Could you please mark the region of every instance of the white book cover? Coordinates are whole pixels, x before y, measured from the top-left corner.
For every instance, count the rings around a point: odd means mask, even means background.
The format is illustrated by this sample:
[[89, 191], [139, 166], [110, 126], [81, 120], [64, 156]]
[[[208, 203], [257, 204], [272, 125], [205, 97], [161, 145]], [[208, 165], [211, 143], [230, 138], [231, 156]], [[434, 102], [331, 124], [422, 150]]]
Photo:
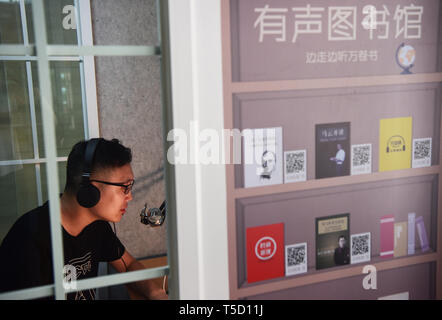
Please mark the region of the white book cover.
[[415, 253], [415, 220], [416, 214], [414, 213], [409, 213], [408, 216], [408, 255], [416, 254]]
[[351, 145], [351, 175], [368, 174], [372, 172], [372, 144], [360, 144], [356, 145]]
[[306, 171], [307, 159], [306, 150], [297, 150], [293, 151], [284, 151], [284, 182], [287, 183], [303, 181], [306, 181], [307, 177], [307, 169]]
[[279, 184], [283, 184], [283, 162], [282, 127], [276, 127], [274, 128], [252, 129], [247, 129], [243, 130], [244, 142], [244, 188]]
[[403, 293], [399, 293], [386, 296], [382, 297], [379, 297], [378, 300], [409, 300], [409, 292], [401, 292]]
[[285, 245], [285, 258], [286, 272], [286, 276], [296, 275], [297, 274], [306, 273], [308, 269], [307, 264], [307, 242], [289, 245]]
[[431, 166], [432, 143], [432, 138], [422, 138], [420, 139], [413, 139], [412, 165], [412, 168], [416, 168], [427, 167]]
[[359, 263], [364, 262], [370, 261], [371, 257], [371, 233], [369, 232], [367, 233], [363, 233], [351, 235], [351, 239], [350, 248], [351, 246], [350, 254], [351, 264]]

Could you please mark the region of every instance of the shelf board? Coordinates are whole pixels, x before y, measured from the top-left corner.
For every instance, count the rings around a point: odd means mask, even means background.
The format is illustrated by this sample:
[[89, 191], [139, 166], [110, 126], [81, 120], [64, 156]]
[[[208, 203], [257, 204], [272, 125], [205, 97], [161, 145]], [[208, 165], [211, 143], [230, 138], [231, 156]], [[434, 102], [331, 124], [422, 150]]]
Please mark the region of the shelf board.
[[357, 175], [331, 178], [317, 179], [309, 180], [302, 182], [298, 182], [274, 185], [270, 186], [245, 188], [238, 188], [234, 189], [233, 196], [236, 199], [276, 194], [299, 191], [312, 190], [322, 188], [341, 186], [363, 183], [383, 181], [401, 178], [405, 178], [428, 175], [440, 173], [440, 165], [423, 168], [418, 168], [381, 172], [377, 172], [370, 174]]
[[334, 280], [363, 275], [362, 271], [365, 265], [372, 265], [376, 267], [377, 271], [382, 271], [419, 264], [432, 262], [436, 262], [438, 258], [438, 253], [433, 251], [423, 253], [419, 253], [411, 256], [407, 256], [398, 258], [388, 259], [377, 257], [368, 262], [321, 270], [309, 269], [309, 273], [277, 279], [268, 280], [259, 284], [250, 284], [244, 283], [240, 288], [233, 291], [231, 298], [234, 299], [244, 298], [266, 293], [308, 285]]
[[281, 91], [303, 90], [318, 89], [342, 88], [355, 87], [377, 86], [394, 85], [401, 85], [408, 84], [423, 83], [442, 82], [442, 72], [437, 72], [435, 73], [426, 73], [403, 75], [366, 76], [360, 77], [324, 78], [318, 79], [283, 80], [277, 81], [241, 82], [231, 82], [229, 88], [231, 93], [249, 93], [258, 92]]

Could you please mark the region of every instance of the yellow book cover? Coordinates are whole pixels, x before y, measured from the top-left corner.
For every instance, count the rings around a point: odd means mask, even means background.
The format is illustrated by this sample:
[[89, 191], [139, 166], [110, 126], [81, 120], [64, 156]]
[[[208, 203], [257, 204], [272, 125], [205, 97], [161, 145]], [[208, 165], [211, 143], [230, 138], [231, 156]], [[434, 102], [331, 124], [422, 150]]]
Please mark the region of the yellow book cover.
[[407, 252], [408, 246], [408, 222], [400, 222], [394, 224], [394, 257], [399, 257], [407, 255], [408, 251]]
[[411, 160], [412, 152], [411, 154], [412, 138], [412, 117], [404, 117], [400, 118], [380, 119], [379, 162], [379, 172], [386, 171], [411, 168]]

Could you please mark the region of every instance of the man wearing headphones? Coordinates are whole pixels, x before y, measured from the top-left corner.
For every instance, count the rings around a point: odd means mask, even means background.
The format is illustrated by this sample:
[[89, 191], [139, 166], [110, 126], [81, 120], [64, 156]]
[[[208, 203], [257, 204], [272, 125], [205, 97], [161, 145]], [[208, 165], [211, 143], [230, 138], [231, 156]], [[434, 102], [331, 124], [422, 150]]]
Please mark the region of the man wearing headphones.
[[[98, 272], [98, 262], [108, 262], [119, 272], [140, 270], [145, 268], [125, 248], [112, 230], [108, 222], [119, 222], [126, 211], [128, 202], [132, 200], [131, 190], [134, 183], [134, 177], [131, 166], [132, 155], [130, 149], [125, 147], [115, 139], [109, 141], [101, 138], [78, 142], [70, 152], [67, 163], [66, 187], [60, 198], [61, 219], [63, 238], [65, 269], [74, 280], [96, 277]], [[0, 292], [22, 289], [53, 283], [52, 252], [49, 225], [49, 207], [47, 202], [41, 206], [25, 214], [18, 219], [2, 242], [0, 249]], [[156, 286], [152, 280], [146, 280], [127, 285], [133, 290], [149, 299], [167, 299], [167, 295], [163, 289]], [[95, 299], [95, 290], [85, 290], [68, 294], [67, 299]]]

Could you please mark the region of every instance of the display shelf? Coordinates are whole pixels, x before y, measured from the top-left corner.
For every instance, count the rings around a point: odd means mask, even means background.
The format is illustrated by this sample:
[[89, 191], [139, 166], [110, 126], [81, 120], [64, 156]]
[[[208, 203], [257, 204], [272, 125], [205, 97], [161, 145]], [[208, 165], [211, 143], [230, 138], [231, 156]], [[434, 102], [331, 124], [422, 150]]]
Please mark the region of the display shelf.
[[442, 82], [442, 73], [421, 73], [419, 74], [412, 74], [405, 77], [401, 75], [375, 76], [353, 77], [338, 78], [308, 79], [277, 81], [245, 82], [234, 82], [230, 83], [230, 89], [232, 93], [245, 93], [264, 92], [287, 91], [298, 90], [321, 89], [376, 86], [397, 85], [416, 84], [423, 83]]
[[[359, 175], [320, 179], [311, 179], [306, 181], [258, 187], [243, 188], [239, 180], [237, 167], [230, 163], [226, 165], [226, 176], [229, 267], [230, 299], [240, 299], [278, 291], [352, 277], [361, 276], [363, 267], [368, 264], [376, 266], [377, 271], [390, 270], [427, 263], [435, 263], [434, 282], [436, 299], [442, 299], [442, 251], [439, 246], [442, 242], [442, 206], [440, 202], [442, 198], [442, 177], [439, 163], [442, 156], [442, 148], [438, 148], [433, 167], [416, 168]], [[435, 236], [438, 250], [392, 259], [373, 257], [370, 262], [321, 270], [309, 269], [307, 273], [299, 275], [268, 280], [250, 284], [237, 282], [244, 280], [241, 270], [245, 266], [238, 263], [238, 254], [242, 254], [239, 246], [243, 244], [238, 236], [238, 232], [244, 232], [238, 224], [238, 203], [247, 198], [273, 196], [278, 197], [286, 193], [314, 190], [343, 186], [356, 186], [361, 184], [416, 177], [436, 175], [437, 183], [434, 195], [437, 199], [434, 209], [436, 216]], [[307, 74], [295, 80], [281, 80], [288, 78], [267, 77], [255, 78], [260, 80], [235, 81], [242, 78], [238, 73], [240, 67], [238, 45], [241, 35], [232, 23], [240, 15], [230, 7], [234, 0], [221, 0], [222, 24], [223, 85], [224, 107], [224, 129], [233, 131], [241, 116], [234, 99], [244, 94], [258, 94], [278, 93], [294, 91], [311, 90], [359, 88], [411, 85], [416, 84], [442, 83], [442, 73], [440, 67], [423, 69], [414, 74], [398, 75], [381, 69], [378, 76], [371, 72], [357, 73], [353, 76], [334, 74], [329, 78], [326, 73], [318, 77], [318, 73]], [[435, 115], [435, 128], [433, 139], [439, 143], [442, 139], [442, 122], [440, 85], [436, 91], [435, 106], [437, 111]], [[440, 56], [440, 37], [438, 37], [438, 43], [434, 48], [436, 58]], [[225, 153], [228, 160], [233, 153], [233, 143]], [[280, 45], [289, 52], [293, 47]], [[254, 24], [246, 17], [245, 23]], [[439, 67], [442, 60], [438, 58], [437, 64]], [[442, 13], [442, 7], [439, 7], [439, 17]], [[398, 101], [398, 115], [400, 110], [400, 101]], [[244, 35], [240, 41], [246, 41]], [[271, 54], [265, 57], [271, 60]]]
[[377, 272], [424, 263], [437, 262], [438, 252], [431, 251], [424, 253], [421, 252], [414, 255], [390, 259], [378, 257], [373, 257], [371, 261], [357, 264], [338, 267], [322, 270], [317, 270], [310, 267], [308, 273], [270, 280], [263, 281], [260, 283], [251, 283], [253, 284], [244, 283], [237, 289], [232, 292], [234, 299], [238, 299], [270, 292], [303, 286], [332, 280], [336, 280], [356, 276], [362, 276], [364, 266], [371, 265], [375, 267]]
[[259, 196], [284, 193], [289, 192], [310, 190], [329, 187], [334, 187], [371, 182], [375, 182], [402, 178], [406, 178], [420, 176], [435, 174], [439, 174], [440, 170], [440, 165], [423, 168], [408, 169], [392, 171], [380, 172], [369, 174], [357, 175], [322, 179], [310, 180], [299, 182], [260, 187], [244, 188], [238, 188], [234, 190], [233, 197], [236, 199]]

